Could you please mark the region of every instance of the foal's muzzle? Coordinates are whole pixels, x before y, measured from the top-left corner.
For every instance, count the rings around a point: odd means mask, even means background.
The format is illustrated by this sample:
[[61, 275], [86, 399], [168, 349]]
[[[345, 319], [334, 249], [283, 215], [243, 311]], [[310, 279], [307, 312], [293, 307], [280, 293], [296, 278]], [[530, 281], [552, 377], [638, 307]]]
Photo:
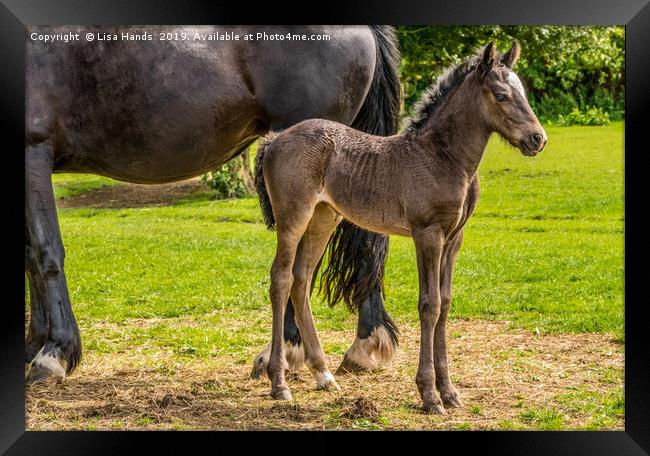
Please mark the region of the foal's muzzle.
[[536, 132], [528, 136], [522, 143], [521, 149], [523, 154], [529, 156], [533, 156], [537, 154], [543, 150], [546, 144], [548, 139], [544, 130], [539, 131], [541, 132]]

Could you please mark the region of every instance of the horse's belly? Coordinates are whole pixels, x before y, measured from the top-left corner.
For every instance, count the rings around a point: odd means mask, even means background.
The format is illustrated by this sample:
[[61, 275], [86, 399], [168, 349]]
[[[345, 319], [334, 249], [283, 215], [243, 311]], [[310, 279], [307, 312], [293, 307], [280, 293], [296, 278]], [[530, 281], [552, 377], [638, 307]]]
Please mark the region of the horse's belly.
[[189, 112], [176, 120], [167, 113], [151, 112], [148, 121], [138, 119], [121, 127], [118, 122], [106, 122], [102, 125], [90, 115], [86, 117], [90, 127], [82, 130], [74, 126], [62, 129], [61, 136], [67, 138], [66, 145], [55, 158], [55, 172], [74, 172], [95, 173], [130, 182], [147, 183], [165, 183], [190, 178], [207, 172], [223, 164], [244, 150], [259, 134], [253, 122], [254, 117], [248, 112], [235, 122], [217, 122], [213, 114], [201, 111]]
[[73, 159], [67, 160], [65, 154], [55, 163], [55, 172], [74, 172], [98, 174], [124, 181], [140, 183], [166, 183], [191, 178], [207, 172], [228, 161], [247, 144], [239, 145], [225, 144], [223, 148], [215, 144], [211, 144], [204, 147], [170, 148], [120, 148], [119, 144], [111, 148], [102, 147], [95, 149], [93, 153], [75, 154]]

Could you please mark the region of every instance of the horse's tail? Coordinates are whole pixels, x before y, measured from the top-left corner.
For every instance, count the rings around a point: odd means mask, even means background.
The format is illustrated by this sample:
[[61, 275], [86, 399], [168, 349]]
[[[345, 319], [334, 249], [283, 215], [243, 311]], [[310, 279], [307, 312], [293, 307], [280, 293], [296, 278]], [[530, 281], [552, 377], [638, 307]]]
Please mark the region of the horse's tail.
[[351, 126], [356, 129], [371, 134], [385, 136], [395, 134], [399, 127], [400, 97], [399, 67], [401, 58], [397, 40], [393, 28], [389, 26], [370, 26], [374, 36], [377, 48], [375, 69], [372, 83], [364, 103]]
[[[330, 242], [328, 252], [329, 262], [321, 277], [321, 288], [331, 306], [343, 300], [351, 310], [357, 310], [372, 294], [379, 284], [383, 288], [384, 265], [389, 239], [384, 235], [368, 232], [344, 220], [338, 227]], [[370, 26], [376, 42], [376, 64], [372, 83], [367, 96], [361, 109], [351, 126], [356, 129], [372, 134], [385, 136], [395, 134], [399, 125], [400, 96], [399, 73], [400, 54], [393, 28], [389, 26]], [[381, 304], [380, 320], [388, 329], [395, 344], [397, 339], [395, 326]]]
[[263, 165], [264, 157], [270, 145], [277, 135], [278, 134], [269, 133], [259, 144], [255, 161], [254, 178], [256, 190], [259, 198], [259, 203], [268, 229], [271, 230], [275, 229], [275, 221], [271, 203], [265, 183], [263, 172]]

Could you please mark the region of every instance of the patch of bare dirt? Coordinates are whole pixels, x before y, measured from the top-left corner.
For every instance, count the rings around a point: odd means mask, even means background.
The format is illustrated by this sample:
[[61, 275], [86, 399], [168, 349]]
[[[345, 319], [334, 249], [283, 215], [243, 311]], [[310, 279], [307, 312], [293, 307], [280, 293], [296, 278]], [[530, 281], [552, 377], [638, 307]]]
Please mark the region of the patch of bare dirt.
[[76, 208], [80, 207], [101, 208], [133, 208], [151, 206], [159, 206], [170, 205], [195, 194], [211, 191], [210, 187], [202, 183], [198, 177], [188, 180], [166, 184], [140, 184], [126, 183], [98, 188], [78, 195], [58, 200], [57, 206], [63, 208]]
[[[179, 360], [163, 350], [143, 357], [135, 346], [128, 353], [104, 354], [88, 350], [80, 368], [61, 385], [34, 384], [27, 389], [27, 430], [101, 429], [342, 429], [365, 428], [402, 429], [468, 429], [535, 428], [520, 418], [526, 410], [552, 410], [559, 415], [565, 429], [572, 429], [592, 425], [606, 409], [601, 397], [623, 392], [623, 347], [605, 334], [536, 335], [522, 330], [512, 330], [507, 322], [451, 321], [448, 326], [448, 344], [451, 375], [464, 403], [461, 409], [447, 409], [447, 415], [428, 415], [421, 412], [419, 395], [414, 381], [418, 358], [419, 330], [401, 323], [400, 350], [391, 364], [369, 374], [336, 376], [341, 392], [316, 391], [314, 380], [306, 368], [287, 378], [295, 400], [288, 403], [271, 400], [269, 379], [255, 380], [249, 379], [250, 363], [242, 364], [228, 356]], [[323, 342], [351, 342], [353, 335], [344, 331], [321, 331]], [[602, 428], [619, 430], [624, 428], [624, 416], [617, 416]], [[327, 355], [332, 372], [341, 360], [340, 355]], [[250, 347], [251, 359], [261, 347]]]

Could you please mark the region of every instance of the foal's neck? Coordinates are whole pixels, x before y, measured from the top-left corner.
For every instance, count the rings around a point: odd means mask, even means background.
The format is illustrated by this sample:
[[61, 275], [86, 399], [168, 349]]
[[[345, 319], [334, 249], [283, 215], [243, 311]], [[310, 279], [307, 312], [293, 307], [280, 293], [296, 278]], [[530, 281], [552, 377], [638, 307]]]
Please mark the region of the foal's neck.
[[453, 93], [441, 108], [422, 128], [421, 132], [416, 139], [425, 150], [431, 150], [431, 159], [444, 163], [446, 169], [451, 172], [465, 175], [469, 180], [476, 173], [489, 139], [492, 132], [483, 118], [476, 101], [479, 95], [472, 93], [474, 91], [461, 91], [462, 87]]

